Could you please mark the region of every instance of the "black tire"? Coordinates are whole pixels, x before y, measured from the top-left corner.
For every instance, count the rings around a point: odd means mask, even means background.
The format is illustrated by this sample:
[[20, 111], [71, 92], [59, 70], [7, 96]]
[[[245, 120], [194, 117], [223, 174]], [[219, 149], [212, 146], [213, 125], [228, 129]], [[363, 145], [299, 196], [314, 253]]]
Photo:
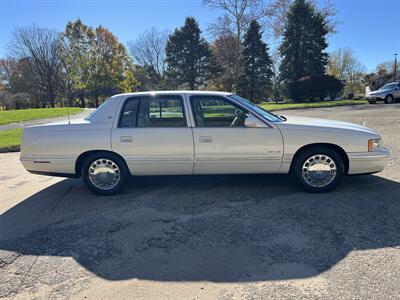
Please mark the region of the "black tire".
[[[124, 161], [118, 156], [112, 153], [106, 152], [100, 152], [89, 155], [83, 164], [82, 169], [82, 179], [85, 184], [87, 188], [96, 194], [101, 195], [114, 195], [120, 192], [130, 177], [130, 173]], [[118, 176], [118, 181], [114, 187], [106, 189], [102, 189], [95, 185], [90, 178], [89, 174], [89, 170], [93, 164], [100, 160], [110, 161], [116, 165], [117, 172]]]
[[376, 101], [368, 101], [370, 105], [371, 104], [376, 104]]
[[392, 95], [387, 95], [385, 98], [384, 102], [387, 104], [389, 104], [393, 103], [394, 98], [393, 97]]
[[[328, 147], [311, 147], [301, 152], [294, 163], [294, 167], [292, 169], [292, 174], [295, 178], [297, 182], [305, 191], [315, 193], [320, 193], [329, 191], [336, 187], [344, 176], [345, 170], [344, 164], [342, 158], [338, 152]], [[324, 186], [318, 187], [312, 185], [307, 182], [303, 175], [303, 165], [311, 158], [316, 155], [324, 155], [328, 157], [333, 161], [336, 166], [336, 173], [334, 177], [330, 183]]]

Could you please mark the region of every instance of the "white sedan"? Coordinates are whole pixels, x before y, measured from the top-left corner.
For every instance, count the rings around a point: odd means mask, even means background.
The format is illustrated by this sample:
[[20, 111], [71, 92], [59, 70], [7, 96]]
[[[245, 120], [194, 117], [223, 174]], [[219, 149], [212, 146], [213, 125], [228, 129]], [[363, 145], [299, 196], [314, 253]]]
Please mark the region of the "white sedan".
[[325, 192], [335, 187], [345, 174], [367, 174], [383, 171], [390, 154], [389, 150], [381, 146], [380, 135], [373, 130], [359, 125], [336, 121], [310, 118], [277, 116], [234, 94], [221, 92], [185, 91], [168, 91], [124, 94], [113, 96], [86, 119], [76, 121], [29, 127], [24, 129], [21, 150], [21, 162], [29, 172], [56, 176], [81, 177], [89, 189], [97, 194], [110, 195], [119, 192], [131, 176], [152, 175], [241, 174], [260, 173], [290, 173], [307, 192]]

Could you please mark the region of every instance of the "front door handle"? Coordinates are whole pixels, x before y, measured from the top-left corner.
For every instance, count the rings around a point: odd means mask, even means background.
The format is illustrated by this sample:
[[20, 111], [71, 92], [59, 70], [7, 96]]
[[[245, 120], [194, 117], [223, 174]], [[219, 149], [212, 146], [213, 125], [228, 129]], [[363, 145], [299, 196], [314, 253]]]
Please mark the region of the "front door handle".
[[133, 141], [133, 137], [131, 136], [121, 136], [120, 138], [120, 142], [122, 143], [131, 142]]
[[200, 142], [203, 143], [211, 143], [212, 141], [212, 137], [210, 136], [200, 136], [199, 139]]

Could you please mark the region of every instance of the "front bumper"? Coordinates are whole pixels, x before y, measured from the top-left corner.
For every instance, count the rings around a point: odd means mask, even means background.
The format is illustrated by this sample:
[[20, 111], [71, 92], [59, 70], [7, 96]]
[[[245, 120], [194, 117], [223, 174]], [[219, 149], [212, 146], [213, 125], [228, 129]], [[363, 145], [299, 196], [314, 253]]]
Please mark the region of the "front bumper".
[[349, 168], [348, 175], [355, 174], [374, 173], [382, 171], [386, 166], [390, 156], [390, 149], [383, 148], [378, 151], [366, 152], [362, 152], [348, 153], [349, 163]]
[[384, 96], [376, 95], [372, 95], [370, 96], [366, 96], [366, 100], [369, 101], [383, 101], [385, 97]]

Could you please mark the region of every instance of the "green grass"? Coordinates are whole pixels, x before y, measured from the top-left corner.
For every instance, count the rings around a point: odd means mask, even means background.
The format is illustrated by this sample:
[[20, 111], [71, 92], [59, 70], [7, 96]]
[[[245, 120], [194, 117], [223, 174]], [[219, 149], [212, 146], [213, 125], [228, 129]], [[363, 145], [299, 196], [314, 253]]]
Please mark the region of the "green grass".
[[21, 140], [22, 134], [22, 128], [15, 128], [17, 129], [12, 129], [8, 130], [0, 131], [0, 152], [4, 152], [19, 151], [20, 147]]
[[297, 109], [304, 108], [310, 108], [331, 107], [335, 106], [358, 105], [365, 104], [368, 102], [364, 100], [337, 100], [335, 101], [324, 101], [308, 103], [269, 103], [265, 102], [258, 104], [260, 106], [265, 109], [270, 111], [279, 110]]
[[[11, 123], [22, 122], [39, 119], [44, 119], [65, 116], [68, 114], [68, 108], [52, 108], [32, 109], [14, 110], [0, 111], [0, 125], [10, 124]], [[75, 107], [73, 108], [69, 108], [71, 115], [76, 114], [83, 111], [83, 109]]]

